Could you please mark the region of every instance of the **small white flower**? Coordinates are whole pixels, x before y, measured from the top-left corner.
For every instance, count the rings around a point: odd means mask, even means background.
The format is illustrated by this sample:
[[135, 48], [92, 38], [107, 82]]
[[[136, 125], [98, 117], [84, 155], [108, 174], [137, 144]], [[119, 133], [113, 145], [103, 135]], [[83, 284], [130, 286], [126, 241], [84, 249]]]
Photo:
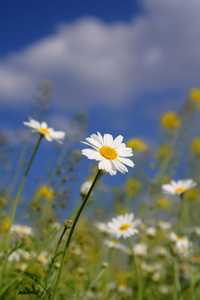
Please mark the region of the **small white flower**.
[[159, 228], [164, 231], [166, 231], [172, 228], [170, 227], [172, 226], [171, 223], [160, 220], [158, 220], [156, 224], [158, 228]]
[[106, 223], [100, 222], [95, 222], [95, 225], [98, 230], [104, 233], [108, 233], [108, 227]]
[[150, 237], [152, 238], [155, 237], [156, 233], [156, 228], [152, 226], [148, 227], [146, 230], [146, 234]]
[[89, 181], [85, 181], [81, 186], [80, 191], [81, 196], [84, 197], [86, 196], [92, 184], [92, 181], [88, 180]]
[[170, 288], [167, 286], [164, 285], [159, 287], [159, 292], [164, 295], [166, 295], [170, 293]]
[[[50, 257], [48, 255], [47, 251], [43, 250], [45, 251], [43, 251], [37, 256], [37, 260], [42, 264], [44, 265], [48, 263], [50, 259]], [[32, 252], [32, 255], [35, 256], [35, 252]]]
[[131, 214], [119, 215], [118, 217], [114, 218], [113, 217], [111, 222], [108, 222], [108, 230], [110, 234], [111, 234], [117, 238], [124, 237], [122, 238], [127, 238], [138, 233], [138, 229], [134, 228], [137, 227], [141, 222], [142, 221], [138, 220], [133, 221], [134, 217], [134, 215], [132, 212]]
[[169, 238], [175, 243], [175, 249], [178, 254], [183, 256], [187, 256], [189, 254], [189, 250], [191, 247], [192, 246], [187, 237], [183, 236], [177, 236], [174, 232], [170, 232], [169, 234]]
[[117, 170], [122, 173], [129, 172], [125, 165], [132, 167], [134, 167], [134, 163], [130, 159], [126, 158], [133, 156], [132, 148], [126, 147], [125, 143], [122, 143], [123, 139], [122, 135], [117, 136], [113, 141], [113, 136], [109, 134], [105, 134], [102, 136], [98, 131], [97, 134], [92, 134], [91, 137], [85, 139], [88, 142], [81, 142], [92, 147], [94, 149], [83, 149], [82, 154], [93, 160], [99, 161], [98, 168], [110, 173], [110, 175], [116, 175]]
[[31, 118], [29, 118], [29, 122], [23, 122], [23, 124], [33, 129], [32, 131], [34, 132], [38, 132], [39, 134], [44, 135], [47, 141], [50, 141], [55, 140], [60, 143], [61, 143], [65, 136], [65, 132], [61, 131], [54, 131], [54, 129], [52, 128], [48, 128], [48, 126], [46, 122], [41, 122], [41, 123]]
[[144, 262], [144, 263], [141, 264], [142, 269], [146, 272], [149, 273], [154, 274], [156, 272], [161, 272], [162, 270], [162, 265], [158, 263], [148, 264]]
[[12, 261], [19, 262], [22, 258], [28, 260], [31, 258], [30, 253], [22, 249], [17, 249], [17, 250], [13, 252], [8, 256], [8, 261], [10, 262]]
[[165, 248], [161, 246], [160, 246], [156, 248], [155, 247], [154, 254], [159, 256], [163, 258], [163, 257], [167, 257], [168, 256], [168, 252], [167, 252], [166, 248]]
[[138, 243], [134, 245], [133, 248], [134, 252], [136, 256], [145, 257], [147, 254], [147, 244], [143, 243]]
[[188, 179], [186, 180], [179, 180], [176, 182], [172, 180], [169, 184], [166, 184], [162, 185], [162, 189], [164, 193], [171, 195], [181, 195], [188, 190], [196, 186], [197, 184], [192, 179]]
[[15, 233], [19, 235], [20, 236], [29, 235], [33, 235], [33, 231], [31, 227], [30, 226], [15, 224], [13, 224], [11, 228], [11, 233]]
[[125, 253], [129, 255], [130, 255], [130, 250], [124, 245], [120, 243], [116, 240], [112, 239], [106, 239], [103, 241], [106, 246], [110, 248], [120, 249], [121, 250]]
[[51, 227], [54, 229], [59, 230], [61, 228], [61, 224], [57, 222], [55, 222], [51, 224]]
[[193, 228], [190, 230], [198, 235], [200, 235], [200, 227], [197, 226]]

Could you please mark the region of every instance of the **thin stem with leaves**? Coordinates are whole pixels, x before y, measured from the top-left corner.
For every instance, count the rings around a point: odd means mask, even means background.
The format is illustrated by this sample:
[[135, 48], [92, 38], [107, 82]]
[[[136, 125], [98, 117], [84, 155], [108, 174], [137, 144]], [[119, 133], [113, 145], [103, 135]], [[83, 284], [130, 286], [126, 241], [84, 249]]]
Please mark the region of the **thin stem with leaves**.
[[99, 169], [90, 188], [87, 194], [83, 200], [78, 212], [73, 223], [67, 240], [65, 246], [63, 253], [61, 262], [60, 266], [56, 280], [54, 289], [52, 297], [52, 300], [54, 300], [55, 299], [61, 275], [64, 264], [65, 259], [68, 248], [73, 234], [75, 228], [81, 214], [93, 189], [99, 178], [101, 173], [101, 169], [100, 171]]

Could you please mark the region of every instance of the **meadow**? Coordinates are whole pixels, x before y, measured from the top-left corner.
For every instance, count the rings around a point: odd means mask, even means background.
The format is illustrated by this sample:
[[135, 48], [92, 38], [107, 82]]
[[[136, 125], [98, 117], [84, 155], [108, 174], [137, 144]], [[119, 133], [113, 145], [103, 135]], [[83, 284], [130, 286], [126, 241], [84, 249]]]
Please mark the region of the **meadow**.
[[[200, 89], [196, 88], [190, 90], [179, 112], [167, 111], [157, 118], [163, 138], [159, 141], [154, 141], [155, 149], [150, 152], [149, 145], [140, 137], [132, 137], [125, 141], [121, 135], [114, 137], [109, 133], [92, 133], [90, 137], [86, 137], [87, 125], [87, 116], [81, 111], [73, 118], [71, 139], [66, 139], [64, 129], [55, 130], [44, 121], [47, 108], [49, 104], [48, 89], [43, 88], [36, 100], [33, 110], [33, 117], [22, 121], [25, 131], [16, 133], [21, 142], [20, 150], [10, 146], [6, 132], [0, 133], [0, 163], [1, 167], [0, 194], [0, 299], [22, 299], [77, 300], [81, 299], [128, 300], [200, 299], [200, 225], [199, 221], [200, 203], [200, 136], [191, 135], [199, 117], [200, 107]], [[52, 164], [50, 151], [43, 159], [50, 162], [45, 174], [38, 164], [36, 177], [31, 176], [32, 167], [38, 160], [38, 150], [45, 141], [49, 148], [54, 148], [57, 155], [56, 162]], [[119, 183], [112, 179], [119, 176]], [[43, 180], [39, 179], [42, 172]]]

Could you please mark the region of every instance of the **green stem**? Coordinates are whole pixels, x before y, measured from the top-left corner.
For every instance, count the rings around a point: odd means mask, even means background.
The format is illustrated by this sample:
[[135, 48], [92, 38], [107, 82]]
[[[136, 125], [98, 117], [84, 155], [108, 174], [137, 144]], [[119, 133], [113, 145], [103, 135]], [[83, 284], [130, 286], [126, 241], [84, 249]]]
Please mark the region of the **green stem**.
[[189, 242], [188, 254], [189, 262], [189, 269], [191, 281], [191, 300], [194, 300], [195, 298], [195, 294], [194, 281], [195, 283], [193, 269], [191, 262], [191, 255], [192, 257], [191, 248], [191, 244], [190, 229], [189, 225], [188, 208], [188, 204], [187, 200], [184, 196], [184, 194], [182, 194], [181, 197], [181, 225], [184, 226], [185, 226], [185, 233]]
[[173, 258], [174, 275], [174, 284], [175, 288], [174, 295], [174, 300], [179, 300], [179, 297], [181, 289], [179, 277], [179, 272], [177, 258], [175, 255]]
[[136, 273], [137, 282], [138, 286], [138, 300], [142, 300], [143, 298], [142, 284], [141, 271], [137, 263], [135, 254], [132, 242], [129, 237], [129, 240], [130, 248], [133, 259], [134, 266]]
[[93, 182], [87, 194], [83, 200], [82, 204], [78, 212], [72, 225], [71, 229], [69, 233], [68, 240], [67, 238], [66, 244], [64, 249], [62, 258], [61, 263], [56, 281], [52, 297], [52, 300], [56, 299], [55, 298], [58, 286], [58, 285], [62, 271], [64, 264], [65, 258], [70, 242], [75, 228], [82, 211], [97, 181], [101, 173], [101, 170], [98, 170], [96, 177], [95, 177]]
[[11, 229], [14, 219], [15, 216], [18, 203], [22, 188], [23, 188], [24, 183], [27, 176], [32, 163], [37, 151], [37, 150], [44, 135], [41, 135], [40, 133], [39, 139], [37, 143], [31, 158], [26, 170], [18, 188], [12, 211], [10, 224], [9, 227], [5, 242], [4, 251], [4, 260], [2, 268], [1, 277], [2, 280], [3, 276], [6, 267], [6, 263], [5, 259], [7, 255], [9, 242], [10, 237]]
[[184, 229], [184, 233], [186, 232], [189, 224], [188, 219], [188, 214], [187, 199], [186, 200], [183, 193], [180, 197], [181, 201], [181, 205], [180, 218], [180, 228], [183, 228]]
[[47, 279], [46, 278], [47, 285], [51, 274], [51, 273], [56, 257], [57, 252], [58, 252], [59, 247], [63, 237], [68, 228], [67, 226], [64, 226], [64, 228], [58, 242], [55, 250], [54, 255], [51, 261], [48, 272]]

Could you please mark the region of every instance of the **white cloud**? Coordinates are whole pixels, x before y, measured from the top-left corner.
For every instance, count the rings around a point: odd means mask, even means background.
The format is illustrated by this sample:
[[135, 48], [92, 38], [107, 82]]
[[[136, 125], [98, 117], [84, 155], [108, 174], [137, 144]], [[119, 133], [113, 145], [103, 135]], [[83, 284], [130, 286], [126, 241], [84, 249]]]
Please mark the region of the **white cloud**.
[[145, 13], [128, 24], [124, 23], [106, 24], [94, 18], [85, 18], [71, 24], [62, 24], [54, 34], [31, 45], [20, 52], [8, 55], [0, 64], [0, 103], [5, 104], [14, 103], [18, 105], [30, 99], [37, 86], [46, 79], [50, 79], [54, 87], [54, 97], [56, 104], [65, 105], [67, 109], [93, 106], [97, 104], [114, 107], [119, 107], [128, 101], [132, 101], [137, 98], [138, 93], [149, 91], [156, 92], [173, 88], [186, 90], [191, 87], [199, 85], [200, 65], [199, 66], [200, 41], [199, 37], [200, 19], [200, 0], [143, 0]]

